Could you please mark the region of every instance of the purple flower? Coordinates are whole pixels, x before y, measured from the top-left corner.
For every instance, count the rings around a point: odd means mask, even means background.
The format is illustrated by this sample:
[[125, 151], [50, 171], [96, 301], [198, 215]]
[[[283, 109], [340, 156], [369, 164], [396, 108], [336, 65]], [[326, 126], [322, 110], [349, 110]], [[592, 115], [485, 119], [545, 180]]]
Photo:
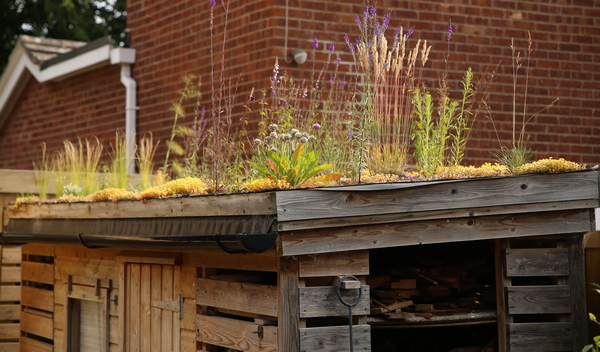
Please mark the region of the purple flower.
[[340, 64], [341, 63], [341, 59], [339, 56], [336, 60], [336, 64]]
[[450, 21], [447, 28], [446, 37], [449, 42], [452, 38], [452, 34], [453, 30], [451, 22]]
[[314, 123], [312, 127], [312, 128], [317, 130], [321, 128], [320, 124], [318, 123]]
[[371, 16], [375, 16], [376, 14], [376, 8], [375, 6], [371, 6], [369, 9], [369, 13]]
[[313, 41], [313, 47], [314, 49], [318, 49], [319, 45], [318, 39], [316, 37]]
[[355, 21], [358, 27], [361, 28], [361, 24], [362, 25], [360, 17], [357, 15], [355, 15]]
[[329, 46], [329, 49], [331, 53], [333, 53], [335, 49], [335, 47], [333, 43], [332, 42]]
[[212, 7], [216, 6], [216, 1], [215, 0], [211, 0], [209, 4], [210, 4], [210, 7]]
[[383, 27], [386, 28], [389, 26], [390, 20], [391, 19], [390, 16], [391, 16], [389, 12], [388, 14], [384, 15], [383, 20]]
[[205, 107], [202, 107], [201, 111], [200, 112], [202, 118], [206, 113], [206, 111]]
[[329, 82], [332, 86], [334, 83], [334, 76], [332, 73], [330, 76]]
[[410, 27], [407, 32], [406, 35], [407, 38], [411, 36], [414, 32], [414, 27]]
[[342, 81], [340, 84], [340, 86], [342, 89], [346, 86], [347, 82], [346, 81]]
[[349, 44], [349, 36], [346, 34], [344, 34], [344, 38], [343, 36], [345, 42], [348, 44]]

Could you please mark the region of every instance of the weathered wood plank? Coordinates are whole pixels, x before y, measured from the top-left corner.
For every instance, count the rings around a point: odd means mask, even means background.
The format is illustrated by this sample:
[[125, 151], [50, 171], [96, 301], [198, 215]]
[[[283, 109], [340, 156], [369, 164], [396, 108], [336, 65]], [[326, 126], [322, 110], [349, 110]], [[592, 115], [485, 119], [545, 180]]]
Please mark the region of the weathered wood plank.
[[318, 277], [344, 275], [369, 275], [369, 251], [353, 251], [349, 252], [327, 253], [303, 256], [299, 257], [299, 271], [300, 277]]
[[199, 278], [196, 299], [198, 305], [215, 307], [269, 316], [273, 317], [277, 317], [277, 287], [275, 286], [216, 280]]
[[376, 214], [361, 216], [340, 217], [332, 218], [310, 219], [304, 220], [300, 219], [286, 222], [278, 222], [277, 227], [278, 231], [294, 231], [299, 230], [357, 226], [368, 224], [379, 224], [441, 219], [473, 217], [494, 215], [517, 214], [563, 210], [589, 209], [600, 207], [600, 200], [576, 200], [574, 201], [565, 201], [558, 203], [539, 203], [520, 205], [507, 205], [490, 207], [474, 208], [451, 208], [442, 210], [426, 211], [419, 211], [385, 214]]
[[3, 340], [18, 339], [20, 335], [20, 330], [19, 323], [0, 323], [0, 340]]
[[[181, 351], [179, 352], [197, 352], [196, 343], [196, 334], [195, 330], [190, 330], [182, 329], [181, 332]], [[195, 327], [195, 322], [194, 325]]]
[[[165, 352], [173, 351], [173, 340], [178, 337], [173, 336], [174, 316], [174, 312], [163, 310], [161, 331], [162, 333], [160, 351]], [[173, 266], [162, 265], [162, 283], [161, 287], [162, 295], [162, 300], [173, 300], [174, 298], [173, 286], [174, 278], [174, 271]]]
[[86, 219], [121, 218], [183, 217], [190, 216], [222, 216], [275, 214], [274, 197], [271, 193], [249, 193], [245, 194], [236, 194], [196, 197], [182, 197], [163, 199], [151, 199], [144, 202], [138, 201], [103, 202], [83, 203], [35, 204], [23, 205], [7, 209], [10, 218], [30, 219], [43, 218], [49, 219], [58, 218]]
[[21, 263], [21, 248], [16, 246], [6, 245], [2, 245], [0, 250], [1, 256], [0, 263], [5, 264], [17, 264]]
[[280, 234], [281, 238], [281, 255], [297, 255], [346, 251], [423, 244], [503, 238], [507, 238], [589, 232], [591, 226], [588, 210], [573, 210], [575, 211], [553, 212], [468, 218], [420, 221], [391, 224], [367, 225], [361, 227], [295, 231]]
[[[350, 351], [349, 326], [331, 326], [329, 327], [316, 327], [300, 329], [300, 352], [326, 351]], [[352, 330], [353, 338], [353, 351], [371, 351], [370, 325], [355, 325]]]
[[43, 337], [49, 339], [53, 339], [53, 328], [54, 326], [52, 318], [37, 315], [25, 312], [21, 312], [21, 330], [29, 333]]
[[277, 272], [277, 257], [271, 253], [255, 254], [246, 254], [226, 255], [220, 250], [215, 250], [213, 251], [203, 251], [202, 255], [197, 255], [197, 253], [184, 253], [182, 265], [193, 267], [215, 268], [257, 271]]
[[[20, 350], [19, 346], [19, 342], [0, 342], [0, 352], [18, 352], [22, 351], [24, 352], [28, 352], [27, 350], [23, 349]], [[36, 352], [44, 352], [46, 351], [42, 351], [36, 350]]]
[[21, 281], [21, 268], [19, 267], [10, 267], [6, 266], [4, 267], [0, 267], [0, 277], [1, 283], [17, 283]]
[[0, 321], [8, 321], [19, 320], [20, 318], [20, 306], [18, 305], [6, 305], [2, 304], [4, 305], [0, 305]]
[[51, 290], [47, 290], [38, 288], [23, 286], [21, 293], [21, 305], [47, 311], [54, 311], [54, 292]]
[[38, 194], [38, 189], [33, 170], [2, 169], [0, 169], [0, 193], [33, 194]]
[[[161, 283], [151, 281], [151, 265], [140, 265], [141, 269], [140, 292], [140, 330], [144, 333], [151, 331], [151, 305], [152, 301], [151, 296], [151, 291], [154, 285], [157, 290]], [[140, 351], [152, 351], [151, 340], [146, 336], [141, 338], [140, 345]]]
[[507, 249], [506, 254], [506, 268], [508, 277], [546, 276], [569, 276], [569, 257], [567, 248], [527, 248], [525, 249]]
[[0, 286], [0, 302], [15, 302], [20, 300], [21, 296], [21, 286]]
[[279, 268], [278, 273], [278, 283], [277, 292], [279, 300], [278, 313], [278, 343], [279, 351], [298, 351], [300, 346], [299, 337], [300, 319], [299, 310], [299, 262], [297, 258], [293, 257], [280, 257], [278, 263]]
[[48, 343], [26, 337], [22, 337], [20, 341], [21, 345], [21, 352], [53, 352], [53, 345]]
[[126, 262], [144, 264], [180, 265], [181, 263], [181, 253], [171, 252], [138, 251], [135, 250], [126, 250], [119, 253], [116, 257], [116, 261], [122, 262]]
[[546, 351], [550, 352], [555, 351], [579, 351], [580, 349], [573, 350], [573, 333], [571, 323], [548, 322], [542, 323], [516, 323], [508, 324], [508, 341], [511, 352], [533, 352]]
[[324, 189], [294, 190], [276, 193], [277, 217], [280, 222], [299, 220], [359, 216], [395, 213], [441, 210], [458, 207], [468, 209], [483, 207], [537, 203], [548, 203], [565, 201], [598, 199], [598, 173], [594, 171], [546, 175], [527, 175], [512, 177], [469, 180], [403, 183], [382, 185], [367, 185]]
[[197, 323], [197, 340], [203, 342], [228, 348], [250, 352], [270, 352], [283, 351], [278, 349], [278, 334], [277, 327], [271, 326], [262, 326], [262, 340], [257, 332], [260, 325], [249, 322], [233, 319], [215, 316], [208, 316], [199, 314], [196, 319]]
[[[161, 345], [162, 334], [161, 327], [162, 329], [161, 323], [163, 315], [163, 310], [158, 308], [151, 308], [151, 336], [150, 338], [152, 346], [156, 346], [157, 350]], [[151, 297], [151, 301], [154, 302], [162, 301], [162, 292], [160, 288], [162, 284], [162, 265], [152, 264], [151, 267], [151, 280], [152, 284]]]
[[127, 286], [128, 290], [127, 303], [127, 311], [128, 311], [126, 323], [126, 333], [128, 345], [127, 351], [137, 352], [135, 351], [141, 352], [141, 341], [143, 338], [143, 331], [141, 331], [140, 318], [140, 310], [141, 270], [141, 264], [127, 264], [128, 270], [127, 274], [129, 282]]
[[558, 285], [554, 286], [544, 285], [538, 286], [515, 286], [507, 288], [507, 305], [509, 314], [550, 314], [571, 313], [571, 296], [570, 287], [565, 285]]
[[55, 246], [51, 245], [50, 245], [27, 244], [22, 246], [22, 254], [25, 255], [33, 255], [46, 256], [53, 257], [55, 254]]
[[54, 266], [53, 264], [24, 261], [21, 267], [21, 276], [22, 280], [50, 284], [54, 284]]
[[[332, 286], [324, 286], [320, 287], [303, 287], [299, 288], [300, 318], [328, 317], [333, 316], [348, 316], [348, 307], [342, 304], [338, 299], [336, 287]], [[358, 304], [353, 309], [353, 314], [357, 316], [370, 314], [370, 306], [369, 285], [361, 285], [362, 296]], [[342, 298], [347, 302], [352, 302], [356, 300], [358, 296], [358, 290], [341, 290]]]
[[119, 263], [113, 260], [98, 259], [94, 259], [83, 257], [79, 258], [69, 257], [59, 257], [55, 260], [56, 272], [56, 281], [62, 280], [67, 281], [69, 275], [93, 278], [99, 278], [109, 280], [114, 287], [118, 289], [120, 270]]
[[583, 245], [584, 234], [571, 234], [566, 241], [566, 245], [569, 249], [570, 274], [568, 280], [568, 284], [571, 290], [571, 319], [573, 330], [573, 343], [572, 348], [577, 351], [584, 345], [589, 343], [588, 338], [588, 311], [586, 308], [586, 295], [585, 284], [585, 255]]

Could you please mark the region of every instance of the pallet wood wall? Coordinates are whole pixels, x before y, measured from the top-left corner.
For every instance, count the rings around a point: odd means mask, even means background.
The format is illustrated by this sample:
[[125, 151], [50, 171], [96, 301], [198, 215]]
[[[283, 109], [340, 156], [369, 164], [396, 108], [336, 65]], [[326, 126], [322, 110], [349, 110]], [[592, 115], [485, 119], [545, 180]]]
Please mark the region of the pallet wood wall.
[[54, 248], [42, 246], [23, 246], [22, 269], [21, 327], [21, 352], [32, 352], [36, 351], [49, 352], [54, 351], [54, 341], [55, 311], [54, 300], [55, 294], [54, 287]]
[[0, 245], [0, 351], [5, 352], [14, 352], [19, 351], [19, 340], [20, 334], [19, 330], [20, 310], [20, 292], [21, 270], [20, 266], [21, 260], [21, 248], [17, 246], [4, 245]]
[[585, 284], [583, 261], [582, 233], [557, 237], [546, 237], [523, 239], [510, 239], [497, 241], [497, 277], [499, 338], [502, 352], [553, 351], [580, 351], [587, 336], [587, 325], [585, 307], [585, 292], [581, 289]]

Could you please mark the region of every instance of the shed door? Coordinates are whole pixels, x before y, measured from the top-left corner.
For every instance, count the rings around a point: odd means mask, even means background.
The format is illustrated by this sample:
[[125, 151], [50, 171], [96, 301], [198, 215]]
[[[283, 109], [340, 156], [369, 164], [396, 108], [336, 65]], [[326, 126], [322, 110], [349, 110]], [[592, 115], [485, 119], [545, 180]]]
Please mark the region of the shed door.
[[127, 352], [145, 351], [162, 352], [180, 352], [180, 326], [179, 313], [172, 309], [177, 306], [180, 290], [180, 266], [175, 265], [145, 264], [125, 263], [126, 294], [125, 305], [125, 322], [124, 341]]

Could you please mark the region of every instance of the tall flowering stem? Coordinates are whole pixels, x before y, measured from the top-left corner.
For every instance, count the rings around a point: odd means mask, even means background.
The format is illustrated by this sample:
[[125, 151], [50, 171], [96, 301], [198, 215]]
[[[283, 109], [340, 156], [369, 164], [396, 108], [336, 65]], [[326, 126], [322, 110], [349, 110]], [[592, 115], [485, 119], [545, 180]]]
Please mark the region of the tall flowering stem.
[[402, 173], [407, 163], [411, 129], [411, 93], [420, 77], [428, 58], [430, 47], [426, 42], [417, 41], [412, 51], [407, 49], [408, 38], [412, 33], [412, 29], [407, 33], [400, 27], [395, 31], [393, 45], [389, 46], [385, 35], [390, 23], [390, 14], [385, 15], [381, 22], [377, 19], [375, 7], [368, 4], [361, 20], [357, 15], [361, 36], [355, 47], [346, 35], [344, 39], [355, 59], [355, 66], [361, 78], [360, 86], [362, 90], [357, 98], [358, 115], [360, 119], [355, 135], [358, 141], [358, 161], [360, 170], [359, 176], [365, 168], [374, 173]]

